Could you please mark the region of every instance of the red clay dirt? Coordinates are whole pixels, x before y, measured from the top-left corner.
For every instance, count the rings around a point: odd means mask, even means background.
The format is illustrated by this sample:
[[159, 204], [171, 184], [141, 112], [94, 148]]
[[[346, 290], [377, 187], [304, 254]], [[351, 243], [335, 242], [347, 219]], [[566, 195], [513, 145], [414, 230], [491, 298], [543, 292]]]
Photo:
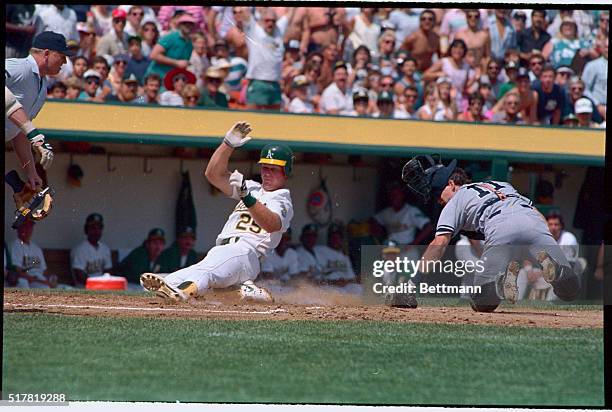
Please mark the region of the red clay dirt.
[[233, 320], [313, 320], [336, 321], [365, 320], [374, 321], [511, 326], [559, 328], [603, 328], [603, 310], [544, 309], [502, 307], [491, 313], [477, 313], [468, 307], [444, 307], [422, 306], [416, 309], [405, 309], [393, 308], [382, 305], [364, 305], [357, 297], [328, 292], [319, 292], [316, 297], [295, 305], [297, 293], [280, 296], [274, 304], [257, 304], [241, 302], [236, 291], [213, 291], [194, 301], [177, 303], [165, 301], [153, 295], [130, 295], [105, 293], [89, 294], [77, 292], [53, 293], [23, 290], [7, 289], [4, 294], [4, 313], [49, 313], [54, 314], [111, 317], [136, 317]]

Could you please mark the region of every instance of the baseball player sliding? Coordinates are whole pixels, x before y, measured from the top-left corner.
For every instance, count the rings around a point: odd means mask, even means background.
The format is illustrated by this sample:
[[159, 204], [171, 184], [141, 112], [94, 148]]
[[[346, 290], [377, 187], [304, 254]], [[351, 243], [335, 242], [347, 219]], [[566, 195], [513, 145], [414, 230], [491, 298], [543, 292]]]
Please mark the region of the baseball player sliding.
[[207, 166], [205, 175], [209, 182], [231, 198], [239, 201], [216, 240], [216, 244], [202, 261], [163, 277], [152, 273], [143, 273], [140, 278], [141, 285], [146, 289], [164, 298], [179, 301], [183, 301], [198, 296], [210, 288], [224, 288], [240, 284], [240, 294], [245, 299], [261, 301], [273, 301], [271, 294], [265, 289], [257, 286], [252, 282], [260, 272], [260, 259], [279, 244], [283, 233], [288, 229], [294, 212], [289, 190], [285, 188], [288, 178], [291, 173], [294, 159], [293, 153], [289, 147], [278, 144], [267, 145], [262, 149], [260, 157], [262, 184], [249, 180], [245, 180], [243, 175], [236, 170], [230, 174], [228, 170], [228, 162], [234, 150], [244, 145], [251, 139], [248, 135], [251, 131], [250, 124], [239, 121], [227, 133], [222, 144], [216, 149]]
[[518, 246], [525, 247], [528, 254], [542, 265], [543, 279], [552, 285], [554, 293], [563, 300], [570, 301], [577, 297], [580, 286], [579, 278], [573, 271], [563, 252], [551, 234], [544, 218], [532, 205], [530, 200], [519, 194], [513, 186], [506, 182], [494, 181], [472, 183], [463, 169], [456, 167], [457, 161], [453, 159], [447, 167], [428, 156], [416, 156], [403, 167], [402, 178], [412, 190], [424, 197], [426, 201], [435, 200], [444, 206], [438, 221], [435, 237], [421, 258], [425, 261], [440, 260], [453, 235], [460, 233], [485, 240], [481, 259], [484, 263], [484, 271], [475, 273], [474, 286], [481, 286], [481, 293], [471, 295], [471, 304], [474, 311], [493, 312], [504, 298], [513, 304], [518, 297], [517, 278], [520, 267], [515, 259]]

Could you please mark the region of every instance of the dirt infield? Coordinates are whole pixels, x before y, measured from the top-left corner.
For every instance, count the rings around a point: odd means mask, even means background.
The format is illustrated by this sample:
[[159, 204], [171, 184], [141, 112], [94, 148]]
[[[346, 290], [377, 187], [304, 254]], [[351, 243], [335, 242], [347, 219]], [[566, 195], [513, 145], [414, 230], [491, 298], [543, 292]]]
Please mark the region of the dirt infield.
[[188, 303], [167, 302], [151, 295], [86, 294], [77, 292], [55, 293], [44, 293], [8, 289], [4, 295], [4, 311], [14, 313], [53, 313], [57, 314], [112, 317], [141, 317], [236, 320], [360, 320], [454, 324], [468, 324], [563, 328], [603, 328], [603, 310], [551, 310], [528, 308], [499, 308], [493, 313], [476, 313], [468, 307], [443, 307], [423, 306], [416, 309], [400, 309], [377, 305], [363, 306], [354, 298], [331, 293], [319, 296], [319, 304], [293, 304], [289, 293], [273, 304], [247, 304], [240, 301], [236, 291], [209, 292], [204, 298]]

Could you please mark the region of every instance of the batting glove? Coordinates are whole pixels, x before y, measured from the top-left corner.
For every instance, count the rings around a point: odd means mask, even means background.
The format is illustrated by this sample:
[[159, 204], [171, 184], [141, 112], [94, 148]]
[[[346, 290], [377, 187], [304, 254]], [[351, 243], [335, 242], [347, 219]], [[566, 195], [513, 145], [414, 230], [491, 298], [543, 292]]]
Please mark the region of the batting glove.
[[243, 198], [249, 194], [243, 174], [236, 170], [230, 175], [229, 182], [232, 187], [235, 193], [237, 193], [240, 198]]
[[225, 144], [233, 148], [237, 148], [242, 146], [246, 144], [252, 138], [247, 136], [252, 130], [250, 126], [247, 122], [237, 122], [226, 134], [224, 140]]
[[52, 150], [52, 146], [48, 143], [42, 143], [44, 144], [34, 146], [34, 149], [39, 153], [40, 157], [40, 163], [44, 170], [48, 170], [50, 168], [54, 158], [54, 154]]

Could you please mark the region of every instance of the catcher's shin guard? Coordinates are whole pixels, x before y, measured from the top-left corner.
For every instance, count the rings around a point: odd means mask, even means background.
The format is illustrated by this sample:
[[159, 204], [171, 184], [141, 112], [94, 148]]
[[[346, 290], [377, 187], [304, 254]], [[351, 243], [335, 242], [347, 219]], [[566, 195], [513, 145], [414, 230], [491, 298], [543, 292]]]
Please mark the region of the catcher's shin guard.
[[500, 273], [496, 279], [495, 283], [496, 287], [496, 291], [499, 296], [502, 297], [510, 303], [516, 303], [518, 296], [518, 287], [517, 282], [520, 266], [517, 261], [511, 261], [508, 265], [505, 273]]
[[477, 312], [492, 312], [498, 307], [501, 302], [501, 299], [496, 291], [496, 282], [490, 282], [481, 286], [481, 294], [472, 294], [471, 297], [470, 304], [473, 310]]
[[161, 276], [151, 273], [145, 273], [140, 276], [140, 284], [147, 290], [155, 293], [156, 295], [166, 299], [177, 301], [186, 301], [197, 296], [197, 287], [194, 282], [188, 281], [184, 282], [176, 288], [173, 287], [167, 284]]
[[551, 284], [554, 292], [556, 296], [565, 301], [571, 301], [577, 299], [580, 289], [580, 280], [571, 267], [560, 265], [544, 250], [537, 253], [537, 259], [542, 266], [542, 275], [545, 281]]

